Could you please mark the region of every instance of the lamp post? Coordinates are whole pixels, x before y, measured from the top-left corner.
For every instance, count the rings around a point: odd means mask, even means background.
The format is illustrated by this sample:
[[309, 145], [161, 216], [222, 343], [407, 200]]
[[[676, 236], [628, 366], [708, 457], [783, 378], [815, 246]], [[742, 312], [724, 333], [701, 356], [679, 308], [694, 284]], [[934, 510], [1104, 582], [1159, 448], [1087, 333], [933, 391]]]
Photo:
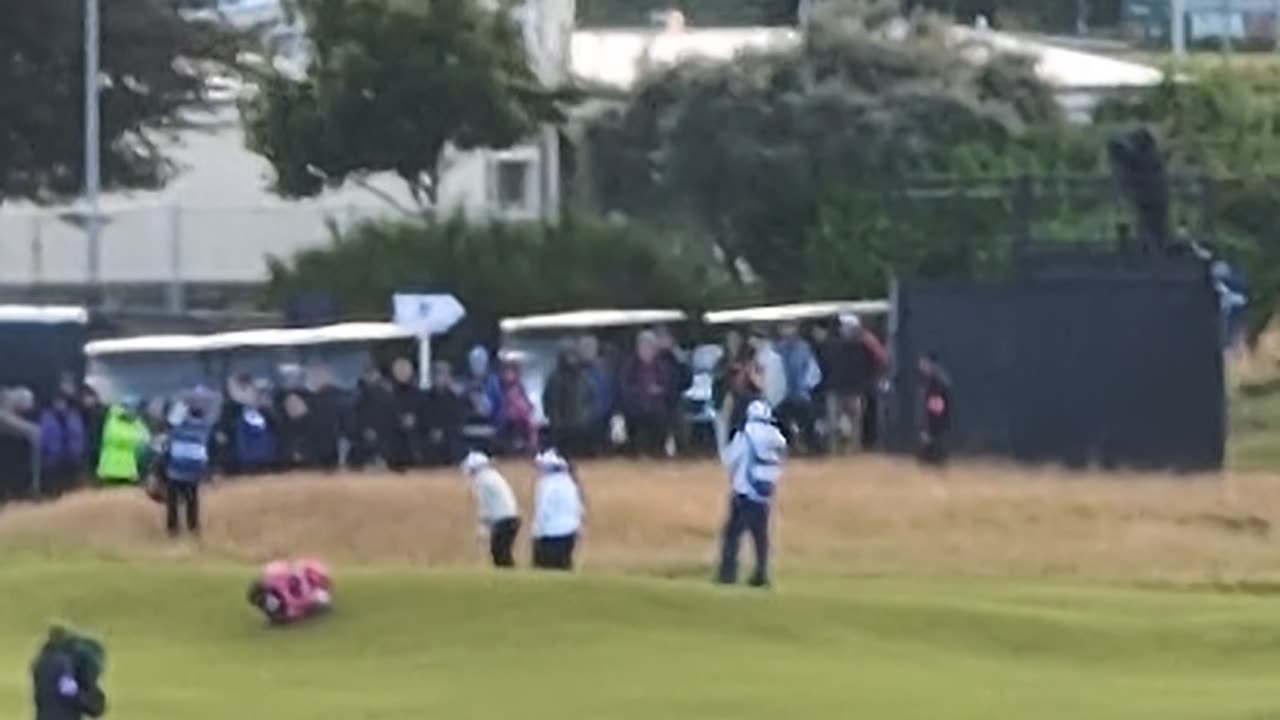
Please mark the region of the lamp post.
[[1178, 62], [1185, 60], [1186, 52], [1185, 23], [1186, 19], [1185, 0], [1171, 0], [1170, 20], [1171, 24], [1171, 42], [1174, 59]]
[[99, 0], [84, 0], [84, 171], [84, 199], [86, 206], [85, 231], [86, 229], [88, 279], [95, 292], [101, 290], [101, 227], [100, 206], [101, 174], [100, 159], [100, 23]]

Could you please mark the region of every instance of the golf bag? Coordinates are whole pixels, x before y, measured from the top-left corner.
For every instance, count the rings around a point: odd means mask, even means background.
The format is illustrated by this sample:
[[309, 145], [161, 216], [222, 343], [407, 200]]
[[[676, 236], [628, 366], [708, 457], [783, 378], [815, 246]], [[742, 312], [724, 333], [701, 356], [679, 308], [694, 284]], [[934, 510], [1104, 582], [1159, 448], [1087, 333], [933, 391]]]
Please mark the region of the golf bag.
[[317, 560], [306, 560], [292, 561], [280, 560], [267, 564], [257, 579], [251, 584], [248, 594], [248, 602], [259, 610], [271, 625], [286, 625], [309, 619], [332, 608], [332, 580], [326, 567]]

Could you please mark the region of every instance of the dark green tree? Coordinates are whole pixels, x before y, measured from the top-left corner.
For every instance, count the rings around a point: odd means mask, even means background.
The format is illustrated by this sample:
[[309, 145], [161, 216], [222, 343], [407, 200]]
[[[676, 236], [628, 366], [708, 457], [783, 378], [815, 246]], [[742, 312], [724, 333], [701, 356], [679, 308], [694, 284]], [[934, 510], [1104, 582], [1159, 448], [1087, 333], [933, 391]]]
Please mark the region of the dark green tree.
[[[146, 188], [162, 185], [173, 169], [156, 145], [156, 136], [172, 127], [181, 108], [203, 101], [205, 75], [232, 66], [243, 37], [212, 19], [192, 20], [182, 14], [182, 4], [169, 0], [104, 1], [101, 5], [101, 75], [102, 179], [105, 188]], [[0, 173], [0, 203], [9, 197], [48, 202], [78, 192], [83, 179], [83, 4], [77, 0], [0, 0]]]
[[272, 262], [269, 299], [277, 305], [298, 292], [319, 290], [332, 294], [347, 313], [375, 317], [384, 316], [392, 294], [405, 291], [446, 292], [457, 295], [468, 309], [468, 323], [483, 334], [505, 316], [597, 307], [676, 307], [697, 308], [717, 305], [735, 298], [691, 266], [678, 262], [638, 229], [569, 216], [557, 227], [528, 224], [473, 225], [458, 218], [445, 221], [410, 219], [398, 222], [369, 223], [335, 238], [329, 246]]
[[507, 147], [527, 137], [544, 123], [561, 121], [558, 103], [565, 94], [544, 89], [532, 69], [521, 36], [505, 7], [492, 12], [473, 0], [297, 0], [297, 9], [306, 26], [311, 56], [301, 77], [279, 69], [268, 70], [260, 80], [260, 91], [243, 107], [249, 147], [269, 160], [276, 173], [275, 189], [285, 197], [309, 196], [352, 179], [385, 171], [399, 176], [422, 206], [433, 207], [447, 148]]
[[658, 225], [690, 224], [708, 238], [728, 270], [742, 279], [744, 266], [761, 278], [772, 295], [794, 297], [815, 291], [808, 268], [828, 269], [811, 246], [824, 202], [864, 194], [859, 188], [892, 188], [922, 174], [949, 173], [964, 160], [975, 173], [1007, 171], [1034, 130], [1059, 126], [1055, 100], [1024, 59], [999, 57], [980, 64], [944, 37], [944, 29], [934, 18], [921, 16], [906, 24], [899, 19], [896, 3], [884, 1], [824, 17], [796, 49], [744, 55], [731, 64], [685, 63], [647, 79], [625, 107], [604, 118], [587, 133], [595, 196], [604, 209]]

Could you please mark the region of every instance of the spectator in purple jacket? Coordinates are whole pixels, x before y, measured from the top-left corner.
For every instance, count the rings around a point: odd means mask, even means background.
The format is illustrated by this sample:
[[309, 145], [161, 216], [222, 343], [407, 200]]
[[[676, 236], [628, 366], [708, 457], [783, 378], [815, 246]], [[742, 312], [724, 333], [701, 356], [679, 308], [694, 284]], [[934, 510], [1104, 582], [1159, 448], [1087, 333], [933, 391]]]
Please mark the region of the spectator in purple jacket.
[[42, 468], [42, 481], [46, 492], [49, 496], [56, 497], [75, 488], [79, 482], [85, 467], [87, 439], [84, 420], [79, 411], [74, 408], [66, 395], [59, 393], [54, 396], [50, 405], [40, 416], [40, 433]]
[[653, 457], [663, 456], [666, 443], [671, 433], [671, 414], [669, 404], [673, 391], [672, 365], [661, 355], [657, 335], [647, 330], [638, 334], [635, 354], [624, 366], [621, 378], [622, 405], [632, 452]]

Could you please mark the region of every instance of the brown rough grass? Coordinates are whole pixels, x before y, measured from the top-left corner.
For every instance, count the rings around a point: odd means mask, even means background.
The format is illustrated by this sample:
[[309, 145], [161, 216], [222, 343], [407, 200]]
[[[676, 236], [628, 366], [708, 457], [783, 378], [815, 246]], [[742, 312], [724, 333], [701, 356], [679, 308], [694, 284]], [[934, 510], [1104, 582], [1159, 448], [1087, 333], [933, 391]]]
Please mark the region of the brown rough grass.
[[[1280, 478], [1267, 475], [1230, 475], [1215, 479], [1073, 474], [992, 466], [955, 468], [943, 477], [924, 473], [912, 464], [875, 457], [835, 461], [792, 463], [783, 488], [776, 535], [781, 572], [1081, 579], [1107, 581], [1200, 582], [1261, 581], [1280, 577]], [[400, 477], [376, 474], [332, 477], [302, 476], [223, 483], [206, 491], [206, 529], [201, 545], [172, 544], [162, 536], [160, 508], [133, 490], [81, 493], [52, 504], [13, 507], [0, 512], [0, 545], [45, 547], [143, 559], [201, 557], [251, 562], [286, 553], [314, 553], [341, 564], [473, 567], [484, 562], [465, 482], [455, 473], [439, 472]], [[718, 467], [698, 463], [636, 464], [612, 462], [585, 466], [581, 471], [590, 514], [583, 558], [591, 570], [655, 573], [702, 572], [709, 566], [724, 505], [725, 481]], [[505, 468], [527, 509], [531, 472], [526, 465], [510, 464]]]

